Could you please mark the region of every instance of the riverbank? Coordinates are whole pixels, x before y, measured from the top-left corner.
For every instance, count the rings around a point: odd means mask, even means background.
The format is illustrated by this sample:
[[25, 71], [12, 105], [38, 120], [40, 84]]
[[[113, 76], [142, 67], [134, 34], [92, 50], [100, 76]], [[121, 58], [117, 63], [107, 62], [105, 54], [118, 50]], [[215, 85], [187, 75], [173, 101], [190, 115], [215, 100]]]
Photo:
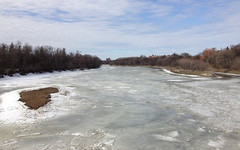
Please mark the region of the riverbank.
[[18, 100], [24, 102], [26, 106], [27, 106], [31, 109], [33, 109], [35, 110], [42, 106], [46, 105], [50, 100], [51, 96], [50, 94], [59, 92], [60, 91], [56, 88], [52, 87], [47, 87], [49, 88], [37, 89], [39, 90], [25, 91], [21, 92], [20, 95], [21, 98]]
[[205, 77], [214, 77], [218, 76], [225, 77], [229, 78], [240, 77], [240, 71], [234, 70], [218, 70], [216, 69], [204, 71], [194, 70], [187, 70], [175, 68], [169, 67], [165, 68], [169, 70], [172, 72], [180, 74], [195, 75], [197, 75]]
[[192, 75], [196, 75], [204, 77], [214, 77], [219, 76], [229, 78], [240, 77], [240, 71], [236, 70], [224, 70], [214, 69], [210, 69], [205, 71], [193, 70], [186, 70], [181, 68], [173, 67], [166, 67], [150, 66], [146, 66], [149, 67], [157, 69], [166, 69], [170, 71], [171, 72], [178, 74]]
[[12, 44], [0, 44], [0, 61], [1, 59], [0, 66], [0, 78], [6, 76], [12, 76], [15, 74], [25, 75], [31, 73], [43, 73], [47, 72], [60, 71], [80, 69], [95, 69], [101, 67], [101, 59], [96, 56], [92, 56], [87, 54], [82, 55], [77, 52], [76, 53], [70, 52], [72, 53], [66, 53], [66, 48], [54, 48], [50, 46], [39, 46], [35, 47], [35, 48], [28, 44], [22, 46], [20, 41], [15, 44], [11, 43]]
[[206, 71], [192, 70], [187, 70], [178, 68], [170, 67], [164, 67], [174, 73], [181, 74], [192, 75], [196, 75], [206, 77], [213, 77], [214, 75], [215, 74], [211, 71]]

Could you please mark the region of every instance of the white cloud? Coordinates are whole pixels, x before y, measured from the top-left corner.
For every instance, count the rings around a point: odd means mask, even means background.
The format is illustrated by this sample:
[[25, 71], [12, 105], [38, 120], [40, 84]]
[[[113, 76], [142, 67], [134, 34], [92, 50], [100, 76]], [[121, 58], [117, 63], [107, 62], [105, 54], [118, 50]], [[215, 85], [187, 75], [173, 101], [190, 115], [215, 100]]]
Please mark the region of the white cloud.
[[39, 15], [39, 17], [57, 17], [68, 18], [87, 19], [90, 17], [92, 17], [100, 19], [105, 18], [109, 18], [124, 15], [127, 13], [132, 11], [131, 6], [132, 8], [133, 4], [126, 0], [117, 1], [107, 0], [96, 0], [98, 1], [92, 0], [50, 0], [52, 1], [46, 0], [40, 0], [36, 1], [28, 0], [24, 0], [12, 1], [4, 0], [0, 2], [0, 7], [2, 11], [6, 10], [11, 13], [16, 11], [20, 13], [22, 12], [20, 11], [25, 11], [35, 13]]
[[[213, 46], [222, 47], [238, 43], [240, 38], [240, 23], [237, 21], [240, 16], [240, 10], [236, 9], [239, 5], [239, 1], [234, 1], [230, 3], [223, 2], [220, 8], [212, 7], [216, 3], [196, 3], [187, 0], [183, 2], [184, 8], [178, 8], [179, 1], [176, 0], [160, 1], [156, 3], [148, 1], [130, 0], [113, 1], [111, 0], [54, 0], [38, 0], [40, 1], [24, 0], [13, 1], [5, 0], [0, 0], [0, 42], [8, 43], [20, 40], [24, 43], [27, 42], [34, 45], [50, 45], [56, 47], [65, 47], [69, 50], [79, 50], [85, 53], [97, 54], [103, 58], [109, 55], [114, 57], [114, 53], [117, 55], [139, 55], [143, 53], [148, 56], [154, 52], [162, 54], [167, 53], [172, 53], [175, 49], [178, 54], [186, 51], [192, 53], [197, 53], [204, 48]], [[203, 24], [179, 28], [178, 25], [175, 30], [165, 30], [171, 24], [182, 25], [181, 21], [185, 19], [190, 22], [195, 20], [187, 20], [189, 16], [195, 15], [193, 11], [200, 7], [204, 7], [205, 4], [211, 7], [205, 11], [210, 12], [202, 16], [207, 22]], [[165, 51], [167, 49], [172, 49], [172, 51]]]

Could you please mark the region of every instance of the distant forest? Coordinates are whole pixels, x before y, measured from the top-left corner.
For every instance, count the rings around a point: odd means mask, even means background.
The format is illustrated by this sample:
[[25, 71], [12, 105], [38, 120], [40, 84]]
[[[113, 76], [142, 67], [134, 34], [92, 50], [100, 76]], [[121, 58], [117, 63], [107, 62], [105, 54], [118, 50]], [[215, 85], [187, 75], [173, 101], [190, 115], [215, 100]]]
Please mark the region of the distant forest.
[[31, 45], [27, 44], [22, 45], [20, 41], [15, 44], [11, 43], [10, 45], [4, 44], [0, 44], [0, 78], [4, 75], [12, 76], [13, 74], [18, 73], [22, 75], [29, 73], [39, 73], [57, 71], [69, 70], [80, 69], [84, 69], [99, 68], [101, 65], [101, 61], [98, 57], [89, 55], [83, 55], [77, 52], [75, 53], [66, 53], [65, 48], [54, 48], [50, 46], [38, 46], [34, 48]]
[[195, 71], [195, 70], [199, 71], [212, 70], [219, 70], [227, 72], [231, 70], [235, 70], [240, 71], [240, 44], [236, 45], [234, 45], [221, 50], [217, 50], [216, 48], [205, 49], [202, 53], [198, 54], [199, 55], [192, 56], [187, 53], [177, 54], [158, 56], [153, 55], [148, 57], [144, 56], [136, 57], [123, 58], [119, 58], [115, 60], [109, 60], [105, 61], [105, 63], [109, 63], [111, 65], [132, 66], [151, 66], [172, 67], [187, 70]]

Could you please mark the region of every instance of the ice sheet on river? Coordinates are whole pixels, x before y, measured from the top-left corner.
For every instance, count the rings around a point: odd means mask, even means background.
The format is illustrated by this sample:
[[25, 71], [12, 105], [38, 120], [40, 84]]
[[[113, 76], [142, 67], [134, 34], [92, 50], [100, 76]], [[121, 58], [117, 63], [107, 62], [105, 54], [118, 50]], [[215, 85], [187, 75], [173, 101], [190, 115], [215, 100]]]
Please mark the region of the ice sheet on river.
[[[63, 148], [68, 149], [135, 149], [144, 149], [149, 150], [168, 149], [172, 150], [177, 149], [239, 149], [240, 129], [240, 79], [234, 79], [229, 80], [172, 75], [159, 70], [141, 67], [116, 67], [106, 66], [97, 70], [85, 71], [67, 72], [38, 75], [33, 75], [0, 79], [0, 93], [1, 97], [0, 104], [0, 149], [14, 149], [14, 147], [20, 148], [53, 149]], [[51, 102], [37, 111], [33, 111], [26, 108], [22, 103], [17, 101], [19, 97], [18, 93], [23, 90], [39, 88], [48, 86], [52, 86], [60, 88], [60, 93], [53, 94]], [[23, 125], [28, 124], [27, 131]]]
[[[203, 78], [196, 82], [189, 82], [188, 78], [184, 76], [182, 77], [174, 76], [174, 78], [170, 78], [167, 80], [170, 84], [169, 89], [166, 89], [166, 93], [170, 95], [170, 100], [165, 102], [170, 104], [179, 105], [185, 109], [189, 109], [196, 113], [207, 117], [209, 122], [210, 123], [215, 124], [216, 127], [228, 130], [240, 130], [240, 94], [238, 91], [239, 87], [237, 83], [239, 79], [227, 80], [205, 80], [208, 78]], [[52, 100], [50, 103], [36, 111], [27, 109], [27, 107], [21, 102], [17, 101], [19, 98], [19, 91], [26, 90], [37, 89], [46, 86], [50, 80], [56, 76], [57, 78], [70, 81], [74, 79], [68, 78], [69, 73], [72, 75], [79, 75], [83, 72], [70, 72], [55, 73], [50, 73], [39, 75], [31, 75], [20, 77], [9, 77], [1, 80], [1, 86], [8, 88], [16, 87], [19, 90], [15, 90], [2, 94], [0, 97], [0, 123], [33, 123], [39, 120], [49, 118], [66, 112], [66, 110], [71, 110], [74, 105], [74, 92], [71, 87], [68, 87], [63, 84], [51, 84], [47, 86], [55, 86], [60, 89], [60, 93], [52, 94]], [[106, 91], [122, 91], [127, 90], [127, 93], [132, 94], [136, 94], [138, 93], [136, 89], [130, 87], [122, 88], [123, 83], [120, 84], [119, 89], [113, 89], [114, 81], [111, 85], [106, 85]], [[193, 76], [190, 80], [195, 81], [199, 80], [199, 76]], [[92, 89], [98, 89], [98, 84], [96, 87], [92, 84]], [[165, 69], [164, 72], [172, 73]], [[86, 70], [85, 74], [90, 73]], [[84, 85], [86, 83], [80, 83]]]

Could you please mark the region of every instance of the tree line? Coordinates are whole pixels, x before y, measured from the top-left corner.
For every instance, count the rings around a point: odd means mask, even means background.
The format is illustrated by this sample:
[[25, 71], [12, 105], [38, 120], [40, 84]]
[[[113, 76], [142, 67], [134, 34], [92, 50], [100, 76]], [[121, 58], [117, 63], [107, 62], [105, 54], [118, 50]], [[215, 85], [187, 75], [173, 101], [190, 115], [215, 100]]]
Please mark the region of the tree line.
[[20, 41], [16, 43], [12, 43], [8, 45], [6, 44], [0, 44], [0, 77], [3, 77], [3, 75], [7, 75], [11, 76], [16, 73], [23, 75], [30, 73], [38, 73], [58, 71], [69, 70], [80, 69], [84, 69], [99, 68], [101, 65], [101, 61], [98, 57], [89, 55], [83, 55], [78, 52], [74, 53], [66, 53], [66, 48], [54, 48], [50, 46], [38, 46], [34, 48], [31, 45], [27, 44], [22, 45]]
[[132, 66], [153, 66], [170, 67], [174, 67], [183, 69], [188, 70], [193, 70], [203, 71], [213, 69], [222, 69], [226, 71], [229, 70], [236, 70], [240, 71], [240, 44], [236, 45], [234, 45], [220, 50], [216, 50], [216, 48], [206, 49], [201, 53], [197, 55], [193, 56], [187, 53], [177, 54], [175, 53], [171, 55], [156, 56], [154, 55], [148, 57], [144, 56], [137, 57], [119, 58], [115, 60], [112, 60], [108, 63], [111, 65]]

